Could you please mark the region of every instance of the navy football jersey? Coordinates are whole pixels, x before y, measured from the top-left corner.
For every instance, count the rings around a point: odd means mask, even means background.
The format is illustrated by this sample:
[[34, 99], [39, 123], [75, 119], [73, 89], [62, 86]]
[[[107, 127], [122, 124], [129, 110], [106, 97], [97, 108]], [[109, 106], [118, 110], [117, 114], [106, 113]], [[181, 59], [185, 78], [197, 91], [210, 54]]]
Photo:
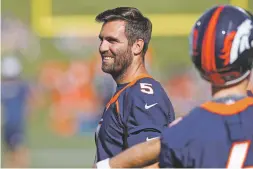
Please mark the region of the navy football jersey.
[[166, 93], [159, 82], [148, 76], [140, 76], [130, 83], [117, 86], [117, 91], [110, 101], [106, 106], [96, 133], [96, 148], [97, 146], [96, 162], [112, 157], [129, 147], [138, 143], [143, 142], [152, 138], [160, 136], [161, 132], [167, 127], [169, 123], [175, 119], [173, 107]]
[[177, 124], [167, 129], [162, 133], [161, 140], [161, 151], [159, 159], [160, 167], [177, 167], [184, 168], [182, 167], [201, 168], [226, 168], [224, 167], [232, 168], [253, 167], [253, 97], [229, 97], [218, 100], [208, 102], [194, 109]]

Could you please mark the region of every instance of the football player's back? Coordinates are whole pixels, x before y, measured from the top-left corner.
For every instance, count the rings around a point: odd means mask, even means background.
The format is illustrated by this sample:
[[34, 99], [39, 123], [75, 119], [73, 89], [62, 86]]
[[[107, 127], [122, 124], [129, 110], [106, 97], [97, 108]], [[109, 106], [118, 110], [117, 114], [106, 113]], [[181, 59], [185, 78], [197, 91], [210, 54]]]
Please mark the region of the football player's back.
[[[164, 153], [175, 153], [175, 157], [174, 161], [178, 161], [177, 167], [218, 167], [222, 168], [236, 166], [239, 168], [253, 166], [253, 147], [252, 143], [253, 135], [253, 125], [252, 121], [253, 115], [253, 99], [249, 97], [243, 98], [228, 98], [225, 100], [218, 100], [206, 103], [195, 109], [186, 117], [180, 122], [169, 130], [165, 131], [162, 140], [163, 144], [160, 165], [162, 167], [171, 167], [172, 165], [168, 156]], [[169, 137], [170, 135], [174, 135], [174, 137]]]
[[[218, 115], [218, 119], [214, 120], [214, 124], [209, 124], [211, 129], [217, 122], [218, 127], [213, 132], [209, 134], [213, 139], [213, 143], [209, 146], [211, 146], [211, 151], [215, 149], [210, 160], [207, 159], [210, 165], [215, 164], [214, 166], [225, 167], [229, 168], [234, 167], [238, 168], [247, 167], [253, 166], [253, 148], [252, 144], [253, 138], [253, 125], [252, 121], [253, 115], [253, 98], [247, 97], [242, 98], [228, 98], [221, 103], [213, 102], [208, 102], [200, 106], [204, 109], [209, 113]], [[218, 138], [215, 132], [219, 133]]]

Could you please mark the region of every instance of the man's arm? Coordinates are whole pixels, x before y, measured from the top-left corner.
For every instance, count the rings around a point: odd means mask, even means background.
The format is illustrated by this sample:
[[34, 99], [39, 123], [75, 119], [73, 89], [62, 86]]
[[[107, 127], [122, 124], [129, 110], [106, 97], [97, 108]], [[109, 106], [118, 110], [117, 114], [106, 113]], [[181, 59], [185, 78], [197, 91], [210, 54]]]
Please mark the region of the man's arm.
[[[102, 160], [104, 161], [99, 162], [99, 165], [97, 165], [97, 168], [134, 168], [147, 166], [151, 163], [155, 163], [149, 167], [155, 168], [159, 164], [154, 162], [159, 162], [158, 158], [161, 152], [161, 139], [159, 138], [151, 139], [151, 140], [132, 146], [134, 147], [129, 148], [123, 152], [114, 157], [110, 159]], [[179, 123], [183, 118], [184, 117], [179, 117], [179, 118], [172, 122], [169, 127], [171, 127]]]
[[158, 157], [160, 153], [161, 145], [160, 139], [157, 138], [143, 143], [138, 144], [130, 148], [116, 156], [110, 159], [109, 162], [110, 168], [135, 168], [140, 167], [147, 166], [147, 164], [151, 162], [156, 163], [154, 162], [158, 161]]
[[139, 143], [144, 142], [156, 137], [160, 137], [162, 132], [174, 118], [174, 111], [172, 106], [165, 92], [161, 88], [160, 86], [153, 84], [152, 88], [150, 85], [150, 90], [152, 90], [153, 94], [148, 94], [142, 91], [140, 83], [133, 87], [131, 89], [124, 100], [123, 107], [122, 106], [123, 122], [127, 129], [127, 140], [128, 148]]

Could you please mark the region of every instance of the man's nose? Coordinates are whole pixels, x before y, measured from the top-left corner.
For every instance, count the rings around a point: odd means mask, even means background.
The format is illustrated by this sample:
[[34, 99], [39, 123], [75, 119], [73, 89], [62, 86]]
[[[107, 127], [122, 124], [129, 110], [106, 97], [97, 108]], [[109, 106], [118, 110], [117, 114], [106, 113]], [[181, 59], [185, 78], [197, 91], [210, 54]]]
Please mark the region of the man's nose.
[[99, 49], [100, 53], [103, 53], [109, 50], [109, 43], [105, 40], [101, 41], [101, 43]]

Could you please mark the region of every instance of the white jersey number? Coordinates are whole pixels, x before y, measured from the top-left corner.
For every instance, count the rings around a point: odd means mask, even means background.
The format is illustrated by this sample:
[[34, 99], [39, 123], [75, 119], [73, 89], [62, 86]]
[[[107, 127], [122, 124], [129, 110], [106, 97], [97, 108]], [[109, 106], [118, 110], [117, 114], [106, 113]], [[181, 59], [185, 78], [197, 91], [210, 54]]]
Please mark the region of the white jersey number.
[[242, 142], [237, 142], [233, 143], [232, 147], [230, 151], [229, 157], [227, 163], [227, 168], [243, 168], [245, 160], [246, 160], [250, 145], [250, 141], [244, 141]]
[[154, 94], [154, 92], [152, 88], [152, 84], [146, 83], [140, 83], [141, 92], [148, 94]]

